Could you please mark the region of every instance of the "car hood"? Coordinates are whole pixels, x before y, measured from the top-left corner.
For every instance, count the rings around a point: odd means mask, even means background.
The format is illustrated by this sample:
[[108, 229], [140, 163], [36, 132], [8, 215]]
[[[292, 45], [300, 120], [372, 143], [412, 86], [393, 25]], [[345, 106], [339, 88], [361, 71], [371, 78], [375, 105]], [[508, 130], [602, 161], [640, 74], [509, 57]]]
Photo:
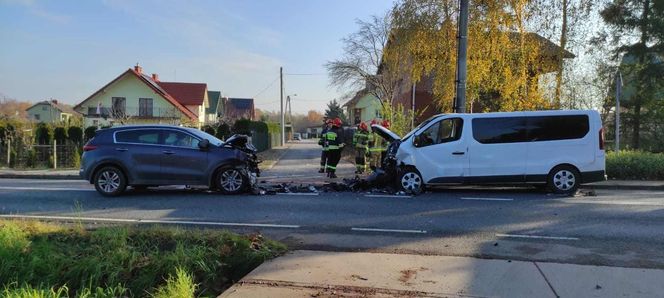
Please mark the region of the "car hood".
[[386, 128], [382, 126], [377, 124], [372, 124], [371, 127], [373, 132], [379, 135], [383, 138], [390, 142], [401, 140], [401, 139], [397, 134]]

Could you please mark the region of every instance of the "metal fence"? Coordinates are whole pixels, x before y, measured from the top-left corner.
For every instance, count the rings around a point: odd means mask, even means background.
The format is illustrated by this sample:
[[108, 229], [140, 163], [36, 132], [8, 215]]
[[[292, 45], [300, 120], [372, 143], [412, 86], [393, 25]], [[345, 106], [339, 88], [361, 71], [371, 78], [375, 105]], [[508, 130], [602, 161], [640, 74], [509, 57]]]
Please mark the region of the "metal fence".
[[5, 167], [21, 169], [28, 168], [75, 168], [79, 166], [80, 158], [77, 159], [75, 155], [80, 154], [78, 145], [71, 144], [57, 145], [15, 145], [9, 146], [3, 143], [0, 149], [0, 166]]

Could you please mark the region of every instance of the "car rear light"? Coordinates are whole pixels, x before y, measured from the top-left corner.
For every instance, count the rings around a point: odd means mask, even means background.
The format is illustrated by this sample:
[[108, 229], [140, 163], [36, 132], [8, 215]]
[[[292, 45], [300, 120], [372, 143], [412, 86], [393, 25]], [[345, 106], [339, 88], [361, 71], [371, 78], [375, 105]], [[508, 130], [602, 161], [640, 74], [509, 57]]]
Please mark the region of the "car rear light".
[[97, 149], [97, 146], [93, 145], [86, 145], [84, 146], [83, 147], [83, 151], [91, 151]]
[[599, 131], [599, 148], [600, 150], [604, 150], [605, 146], [604, 130], [602, 127]]

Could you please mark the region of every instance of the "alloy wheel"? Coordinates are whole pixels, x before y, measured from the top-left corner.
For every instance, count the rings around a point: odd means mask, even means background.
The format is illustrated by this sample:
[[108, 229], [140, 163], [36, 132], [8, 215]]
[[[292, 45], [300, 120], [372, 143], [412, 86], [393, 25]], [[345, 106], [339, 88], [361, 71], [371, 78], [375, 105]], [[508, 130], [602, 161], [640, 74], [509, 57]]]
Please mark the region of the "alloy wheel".
[[223, 189], [228, 192], [235, 192], [239, 190], [243, 185], [243, 179], [242, 175], [239, 171], [235, 169], [230, 169], [232, 170], [227, 170], [222, 173], [220, 179], [220, 184]]
[[118, 190], [120, 186], [121, 182], [121, 178], [117, 172], [110, 170], [108, 170], [101, 173], [99, 178], [97, 182], [99, 186], [104, 192], [108, 193], [112, 193]]

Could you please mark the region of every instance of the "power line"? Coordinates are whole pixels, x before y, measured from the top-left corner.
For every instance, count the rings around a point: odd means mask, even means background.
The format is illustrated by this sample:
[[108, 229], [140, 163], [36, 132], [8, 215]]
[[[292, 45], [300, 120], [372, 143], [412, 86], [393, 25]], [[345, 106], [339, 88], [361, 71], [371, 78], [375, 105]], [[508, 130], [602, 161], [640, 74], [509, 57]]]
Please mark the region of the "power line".
[[252, 97], [255, 98], [263, 93], [271, 87], [279, 78], [280, 77], [276, 77], [274, 80], [263, 89], [255, 95]]

